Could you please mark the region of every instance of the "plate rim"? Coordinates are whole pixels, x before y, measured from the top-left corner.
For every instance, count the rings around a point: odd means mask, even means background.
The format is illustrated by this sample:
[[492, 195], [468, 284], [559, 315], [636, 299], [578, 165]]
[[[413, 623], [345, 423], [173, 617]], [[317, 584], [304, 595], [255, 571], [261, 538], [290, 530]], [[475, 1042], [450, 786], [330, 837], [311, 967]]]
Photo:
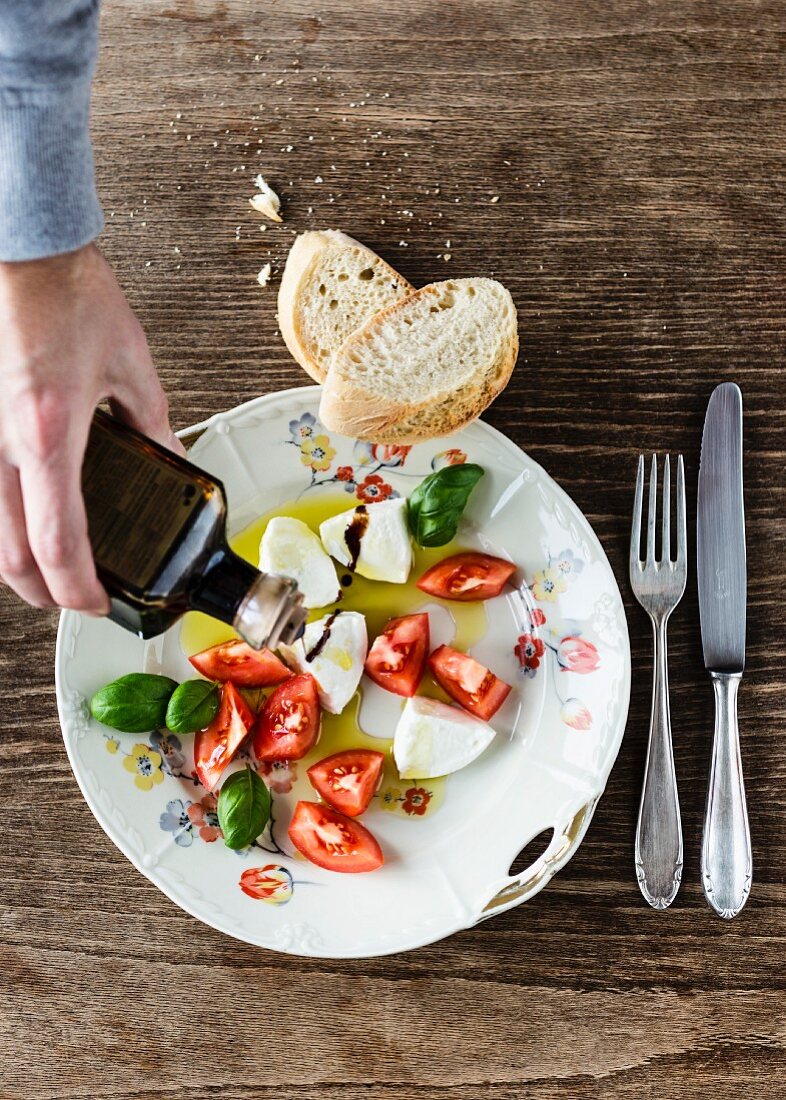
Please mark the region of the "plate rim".
[[[520, 456], [546, 480], [558, 499], [580, 518], [585, 535], [608, 572], [619, 600], [622, 635], [622, 677], [618, 723], [613, 738], [613, 753], [607, 766], [598, 778], [599, 787], [583, 808], [584, 817], [566, 849], [558, 852], [556, 858], [549, 860], [532, 888], [516, 896], [516, 878], [508, 886], [514, 895], [507, 901], [498, 894], [489, 900], [489, 907], [499, 897], [499, 902], [468, 923], [458, 920], [442, 929], [436, 937], [421, 933], [392, 947], [383, 946], [372, 951], [321, 951], [317, 945], [299, 949], [297, 943], [277, 945], [261, 944], [223, 924], [219, 918], [206, 915], [171, 887], [165, 877], [155, 875], [155, 868], [145, 866], [130, 846], [121, 841], [121, 832], [99, 806], [80, 775], [66, 731], [71, 729], [71, 719], [64, 711], [63, 701], [68, 690], [63, 673], [66, 628], [81, 617], [77, 611], [63, 609], [59, 618], [55, 650], [55, 683], [57, 712], [64, 744], [72, 773], [93, 817], [118, 850], [137, 870], [172, 902], [195, 919], [234, 939], [252, 946], [288, 955], [331, 959], [384, 957], [430, 945], [518, 906], [535, 897], [571, 859], [583, 841], [619, 753], [629, 715], [631, 682], [631, 656], [628, 622], [620, 587], [607, 555], [594, 529], [582, 510], [542, 465], [498, 428], [479, 417], [475, 422], [508, 452]], [[209, 417], [176, 433], [177, 437], [193, 443], [206, 431], [226, 417], [288, 398], [312, 398], [321, 391], [320, 385], [305, 385], [272, 391], [213, 414]], [[522, 878], [536, 866], [537, 860], [517, 876], [520, 887]]]

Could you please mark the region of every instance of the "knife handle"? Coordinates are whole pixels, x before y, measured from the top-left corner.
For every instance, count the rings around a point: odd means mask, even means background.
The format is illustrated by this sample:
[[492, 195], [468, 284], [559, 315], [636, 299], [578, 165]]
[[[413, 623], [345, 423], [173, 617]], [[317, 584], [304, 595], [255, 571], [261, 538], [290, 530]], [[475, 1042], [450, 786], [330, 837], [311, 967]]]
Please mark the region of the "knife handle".
[[659, 910], [667, 908], [675, 898], [681, 882], [683, 863], [683, 847], [680, 811], [671, 733], [668, 681], [667, 634], [667, 617], [653, 618], [655, 656], [651, 718], [648, 748], [635, 842], [635, 865], [640, 889], [648, 904]]
[[730, 919], [737, 915], [745, 904], [750, 893], [752, 878], [752, 852], [740, 751], [737, 709], [737, 694], [742, 674], [712, 672], [715, 700], [715, 719], [714, 742], [701, 852], [701, 869], [704, 894], [710, 905], [720, 917]]

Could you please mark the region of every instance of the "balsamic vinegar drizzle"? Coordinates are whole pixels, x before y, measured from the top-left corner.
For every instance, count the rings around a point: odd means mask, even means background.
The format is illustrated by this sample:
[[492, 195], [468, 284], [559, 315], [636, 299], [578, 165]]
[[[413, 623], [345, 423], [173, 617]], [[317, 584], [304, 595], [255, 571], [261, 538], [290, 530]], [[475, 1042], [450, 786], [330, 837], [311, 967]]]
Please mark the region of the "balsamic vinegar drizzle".
[[328, 641], [331, 633], [331, 627], [337, 616], [341, 614], [341, 610], [337, 609], [328, 617], [320, 637], [314, 645], [305, 656], [305, 660], [310, 663], [321, 653]]
[[360, 505], [355, 509], [355, 513], [346, 531], [345, 540], [350, 556], [349, 568], [354, 572], [356, 568], [361, 548], [361, 540], [368, 527], [369, 519], [366, 505]]

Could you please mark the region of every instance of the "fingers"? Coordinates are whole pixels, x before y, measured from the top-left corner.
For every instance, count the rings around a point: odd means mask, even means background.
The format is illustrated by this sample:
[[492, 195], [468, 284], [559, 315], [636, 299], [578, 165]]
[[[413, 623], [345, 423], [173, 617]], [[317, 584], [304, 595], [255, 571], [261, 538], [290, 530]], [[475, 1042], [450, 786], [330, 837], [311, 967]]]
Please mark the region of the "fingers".
[[0, 514], [3, 518], [0, 534], [0, 576], [22, 599], [37, 607], [54, 606], [54, 601], [43, 579], [28, 542], [18, 471], [0, 459]]
[[90, 410], [86, 408], [77, 421], [72, 414], [67, 430], [48, 448], [30, 448], [20, 464], [19, 479], [29, 546], [44, 582], [53, 600], [60, 606], [97, 614], [106, 614], [109, 609], [109, 600], [97, 577], [89, 542], [85, 509], [81, 491], [81, 469], [89, 422], [83, 425], [78, 422], [90, 416]]
[[93, 613], [106, 613], [110, 604], [97, 576], [91, 552], [81, 485], [81, 468], [93, 410], [100, 399], [108, 396], [118, 415], [159, 443], [183, 453], [169, 426], [167, 402], [155, 372], [142, 328], [133, 315], [114, 276], [98, 250], [93, 245], [68, 256], [24, 265], [0, 265], [0, 575], [23, 597], [33, 603], [52, 603]]
[[178, 454], [185, 455], [185, 449], [173, 432], [169, 423], [168, 402], [153, 364], [145, 337], [140, 329], [136, 340], [125, 356], [122, 367], [113, 371], [112, 388], [109, 394], [110, 405], [114, 414], [144, 434]]

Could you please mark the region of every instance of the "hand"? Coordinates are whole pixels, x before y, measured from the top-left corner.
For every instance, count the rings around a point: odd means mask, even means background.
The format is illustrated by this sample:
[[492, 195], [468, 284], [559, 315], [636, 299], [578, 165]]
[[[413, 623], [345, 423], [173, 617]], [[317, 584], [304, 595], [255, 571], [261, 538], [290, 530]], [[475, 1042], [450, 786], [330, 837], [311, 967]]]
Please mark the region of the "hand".
[[31, 262], [0, 263], [0, 545], [0, 578], [31, 604], [39, 607], [57, 605], [96, 614], [106, 614], [110, 601], [97, 578], [88, 537], [85, 509], [81, 491], [81, 466], [95, 405], [108, 397], [113, 413], [158, 442], [184, 453], [169, 424], [167, 401], [155, 371], [143, 332], [108, 265], [94, 244], [73, 253]]

